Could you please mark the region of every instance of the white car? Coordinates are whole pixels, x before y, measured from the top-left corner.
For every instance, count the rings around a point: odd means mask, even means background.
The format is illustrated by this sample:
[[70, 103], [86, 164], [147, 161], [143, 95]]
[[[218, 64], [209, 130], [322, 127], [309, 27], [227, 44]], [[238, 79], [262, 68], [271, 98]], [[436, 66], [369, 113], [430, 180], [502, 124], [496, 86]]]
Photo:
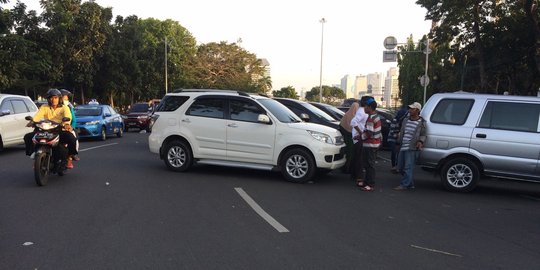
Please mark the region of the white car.
[[184, 171], [190, 168], [193, 163], [218, 165], [273, 170], [279, 170], [288, 181], [301, 183], [313, 179], [316, 172], [328, 172], [344, 165], [345, 161], [343, 137], [338, 130], [322, 125], [304, 122], [285, 106], [270, 98], [233, 91], [213, 90], [182, 90], [166, 95], [154, 115], [154, 122], [149, 140], [150, 151], [159, 155], [170, 169], [177, 171]]
[[24, 143], [24, 135], [27, 133], [32, 132], [32, 127], [26, 127], [28, 121], [24, 119], [27, 116], [34, 116], [38, 109], [34, 102], [29, 97], [25, 96], [5, 94], [0, 94], [0, 151], [5, 147], [22, 144]]

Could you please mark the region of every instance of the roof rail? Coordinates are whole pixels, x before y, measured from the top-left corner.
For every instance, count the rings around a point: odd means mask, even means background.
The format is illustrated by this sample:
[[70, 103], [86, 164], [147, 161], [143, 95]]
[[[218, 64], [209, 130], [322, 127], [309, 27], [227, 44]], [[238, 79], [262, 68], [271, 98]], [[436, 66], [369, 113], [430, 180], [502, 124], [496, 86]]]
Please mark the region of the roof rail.
[[176, 89], [171, 92], [173, 93], [192, 92], [218, 92], [233, 93], [237, 93], [238, 95], [245, 96], [249, 97], [249, 94], [245, 92], [241, 91], [230, 90], [216, 89], [187, 89], [179, 88], [181, 89]]

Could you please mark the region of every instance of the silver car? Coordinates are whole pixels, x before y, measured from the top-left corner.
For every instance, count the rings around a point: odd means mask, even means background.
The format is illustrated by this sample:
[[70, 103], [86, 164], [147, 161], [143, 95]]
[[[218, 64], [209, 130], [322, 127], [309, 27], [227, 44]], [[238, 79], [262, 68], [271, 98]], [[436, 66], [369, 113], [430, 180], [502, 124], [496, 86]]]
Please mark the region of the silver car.
[[440, 175], [443, 186], [450, 191], [467, 192], [473, 190], [482, 176], [540, 182], [540, 98], [534, 97], [475, 94], [463, 92], [435, 94], [429, 99], [420, 115], [426, 120], [427, 139], [424, 148], [419, 157], [418, 162], [421, 166], [437, 169]]

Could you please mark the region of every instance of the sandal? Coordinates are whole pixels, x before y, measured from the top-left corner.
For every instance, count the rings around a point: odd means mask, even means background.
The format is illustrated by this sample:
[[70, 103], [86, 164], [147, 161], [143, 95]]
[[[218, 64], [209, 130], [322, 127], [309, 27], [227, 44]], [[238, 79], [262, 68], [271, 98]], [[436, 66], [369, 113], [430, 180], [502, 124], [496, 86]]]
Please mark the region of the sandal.
[[361, 179], [357, 179], [356, 184], [357, 186], [361, 188], [365, 186], [365, 184], [363, 180]]
[[366, 191], [374, 191], [374, 188], [368, 185], [364, 186], [363, 187], [362, 185], [361, 190]]

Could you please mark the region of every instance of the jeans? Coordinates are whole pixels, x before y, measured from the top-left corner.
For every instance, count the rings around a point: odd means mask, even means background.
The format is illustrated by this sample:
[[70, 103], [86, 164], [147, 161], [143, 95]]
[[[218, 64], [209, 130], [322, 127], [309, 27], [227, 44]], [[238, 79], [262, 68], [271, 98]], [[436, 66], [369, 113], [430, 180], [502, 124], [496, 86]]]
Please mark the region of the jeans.
[[389, 146], [391, 151], [391, 163], [392, 167], [398, 166], [397, 165], [398, 161], [399, 145], [397, 145], [396, 141], [388, 141]]
[[351, 173], [351, 166], [353, 159], [355, 149], [353, 139], [352, 141], [352, 136], [351, 132], [349, 132], [344, 128], [340, 125], [340, 131], [344, 139], [344, 140], [346, 147], [346, 162], [344, 166], [342, 168], [343, 172], [347, 173]]
[[418, 158], [419, 151], [415, 150], [407, 150], [405, 151], [400, 151], [398, 157], [398, 169], [402, 174], [402, 178], [400, 184], [400, 186], [407, 188], [414, 187], [413, 177], [413, 173], [416, 162], [417, 156]]
[[351, 178], [355, 180], [359, 180], [364, 178], [363, 171], [364, 168], [362, 160], [362, 153], [363, 145], [361, 141], [360, 141], [355, 144], [354, 145], [354, 152], [351, 164], [350, 163]]

